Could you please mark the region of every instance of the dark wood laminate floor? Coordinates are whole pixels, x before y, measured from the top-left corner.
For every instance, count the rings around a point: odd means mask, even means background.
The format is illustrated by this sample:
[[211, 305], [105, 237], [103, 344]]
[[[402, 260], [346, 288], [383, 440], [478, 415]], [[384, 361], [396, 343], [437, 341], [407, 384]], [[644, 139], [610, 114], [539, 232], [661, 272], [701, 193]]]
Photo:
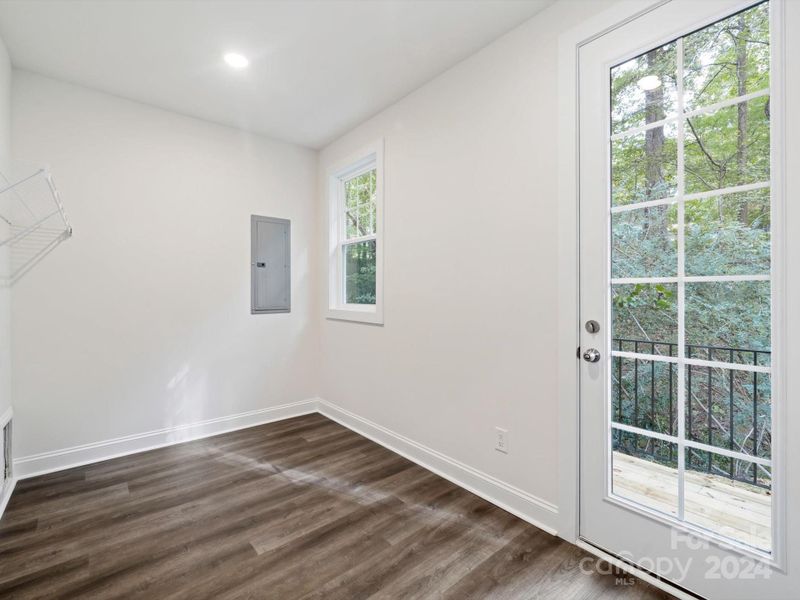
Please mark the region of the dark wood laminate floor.
[[585, 553], [320, 415], [310, 415], [20, 481], [0, 525], [0, 598], [117, 598], [256, 599], [467, 598], [552, 599], [607, 598], [644, 599], [668, 597], [645, 583], [625, 577], [625, 586], [612, 575], [584, 574], [579, 567]]

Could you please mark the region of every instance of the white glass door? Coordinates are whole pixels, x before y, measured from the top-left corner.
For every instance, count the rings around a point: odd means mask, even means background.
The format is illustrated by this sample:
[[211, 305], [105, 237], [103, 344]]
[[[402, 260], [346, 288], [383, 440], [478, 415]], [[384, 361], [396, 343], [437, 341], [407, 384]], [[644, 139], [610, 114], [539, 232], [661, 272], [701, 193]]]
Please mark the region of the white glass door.
[[[776, 182], [780, 181], [780, 82], [783, 6], [779, 0], [756, 3], [673, 0], [583, 46], [580, 53], [580, 182], [582, 362], [581, 373], [581, 537], [709, 598], [786, 598], [788, 579], [774, 566], [783, 565], [785, 532], [779, 419], [782, 413], [781, 328], [782, 200]], [[727, 570], [714, 573], [715, 560]]]

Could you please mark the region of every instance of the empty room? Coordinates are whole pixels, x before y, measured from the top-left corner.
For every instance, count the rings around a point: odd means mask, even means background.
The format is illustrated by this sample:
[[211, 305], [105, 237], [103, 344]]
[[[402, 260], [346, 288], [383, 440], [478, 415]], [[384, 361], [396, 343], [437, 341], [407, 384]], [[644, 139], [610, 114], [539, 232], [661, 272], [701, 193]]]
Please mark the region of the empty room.
[[800, 413], [792, 331], [799, 334], [800, 228], [800, 0], [0, 0], [0, 599], [451, 600], [800, 600]]

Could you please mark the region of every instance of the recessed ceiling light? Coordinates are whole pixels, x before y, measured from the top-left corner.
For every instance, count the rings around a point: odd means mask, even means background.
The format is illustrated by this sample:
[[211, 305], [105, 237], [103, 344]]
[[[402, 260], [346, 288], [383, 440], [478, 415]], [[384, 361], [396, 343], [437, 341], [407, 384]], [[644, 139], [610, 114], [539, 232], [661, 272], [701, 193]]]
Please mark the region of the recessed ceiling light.
[[642, 90], [646, 91], [650, 91], [656, 89], [662, 85], [661, 81], [658, 76], [652, 75], [648, 75], [638, 80], [637, 84]]
[[223, 58], [228, 65], [233, 68], [238, 70], [246, 68], [249, 64], [249, 60], [242, 54], [236, 53], [230, 52], [232, 53], [226, 53]]

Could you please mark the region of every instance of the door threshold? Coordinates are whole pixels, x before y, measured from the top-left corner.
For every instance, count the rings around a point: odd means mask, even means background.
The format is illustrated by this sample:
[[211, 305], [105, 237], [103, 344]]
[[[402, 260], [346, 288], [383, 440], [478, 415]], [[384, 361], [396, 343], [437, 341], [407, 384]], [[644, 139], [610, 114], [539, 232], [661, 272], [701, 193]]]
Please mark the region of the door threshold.
[[668, 593], [681, 600], [706, 600], [703, 596], [698, 595], [666, 579], [651, 572], [641, 568], [634, 564], [593, 544], [585, 539], [580, 537], [574, 543], [580, 548], [601, 559], [606, 561], [613, 566], [642, 580], [659, 589]]

